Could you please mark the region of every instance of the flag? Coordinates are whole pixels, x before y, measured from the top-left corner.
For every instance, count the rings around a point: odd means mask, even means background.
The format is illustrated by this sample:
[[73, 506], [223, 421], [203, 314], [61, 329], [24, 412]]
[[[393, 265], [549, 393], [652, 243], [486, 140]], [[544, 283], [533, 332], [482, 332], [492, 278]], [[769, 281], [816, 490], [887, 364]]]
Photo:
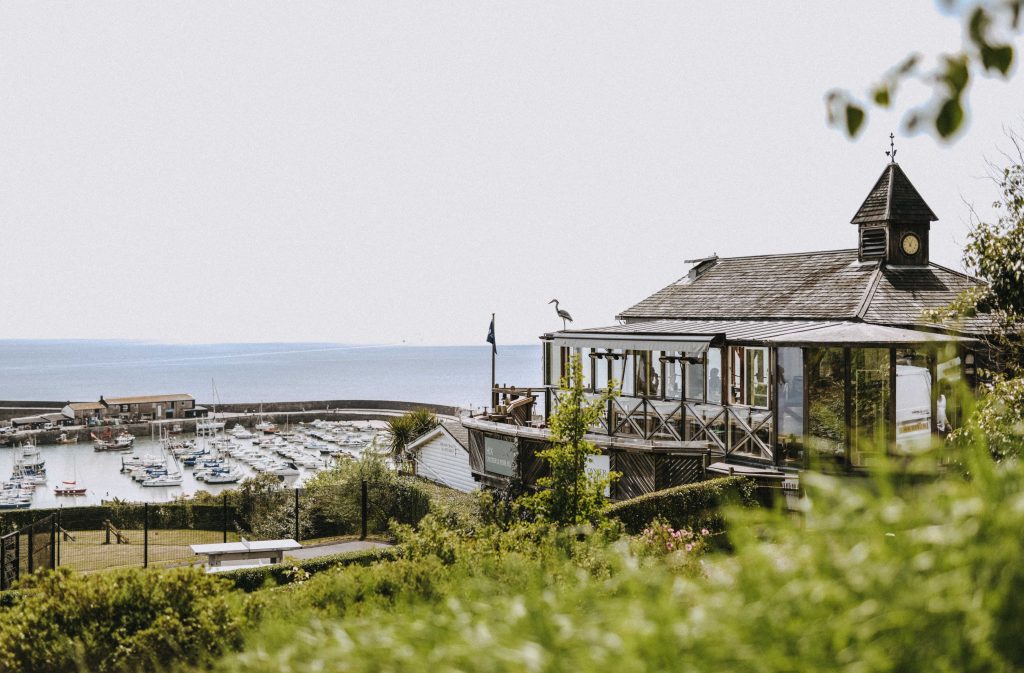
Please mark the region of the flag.
[[492, 352], [496, 355], [496, 345], [495, 330], [494, 317], [492, 314], [492, 320], [491, 320], [486, 340], [488, 342], [492, 345]]

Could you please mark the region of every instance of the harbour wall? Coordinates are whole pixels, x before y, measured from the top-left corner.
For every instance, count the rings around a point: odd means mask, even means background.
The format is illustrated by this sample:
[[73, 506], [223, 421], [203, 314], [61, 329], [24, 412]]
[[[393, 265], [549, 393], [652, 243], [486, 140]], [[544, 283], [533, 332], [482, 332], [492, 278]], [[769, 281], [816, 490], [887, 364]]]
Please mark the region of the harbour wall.
[[[459, 416], [460, 409], [453, 406], [403, 401], [367, 400], [317, 401], [217, 405], [217, 418], [231, 424], [237, 423], [250, 428], [262, 419], [281, 425], [320, 418], [327, 420], [387, 420], [412, 409], [427, 408], [440, 415]], [[55, 443], [61, 433], [66, 432], [73, 437], [77, 435], [78, 443], [90, 446], [92, 432], [106, 432], [110, 425], [97, 428], [88, 428], [81, 426], [67, 426], [49, 430], [25, 430], [0, 438], [0, 446], [31, 436], [40, 444]], [[195, 433], [196, 419], [168, 419], [164, 420], [118, 424], [118, 428], [140, 437], [158, 436], [161, 429], [180, 425], [183, 433]], [[0, 420], [59, 411], [67, 402], [0, 401]], [[212, 410], [213, 405], [201, 404]]]
[[[318, 401], [267, 402], [216, 404], [201, 401], [196, 403], [211, 410], [216, 406], [217, 412], [238, 413], [255, 413], [262, 409], [266, 416], [276, 413], [359, 409], [372, 410], [407, 411], [417, 408], [427, 408], [439, 414], [458, 416], [459, 408], [452, 406], [421, 402], [382, 400], [322, 400]], [[0, 422], [19, 417], [60, 412], [68, 401], [40, 401], [0, 400]]]

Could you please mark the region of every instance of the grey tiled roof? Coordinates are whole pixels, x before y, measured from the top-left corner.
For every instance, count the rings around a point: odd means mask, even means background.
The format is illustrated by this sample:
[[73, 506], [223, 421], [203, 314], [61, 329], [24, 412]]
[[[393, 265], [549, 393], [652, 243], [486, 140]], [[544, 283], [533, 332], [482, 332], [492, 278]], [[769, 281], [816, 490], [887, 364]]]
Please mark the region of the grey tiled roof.
[[[907, 268], [880, 266], [877, 262], [859, 264], [856, 250], [835, 251], [728, 258], [720, 258], [704, 265], [696, 278], [685, 277], [625, 310], [617, 317], [631, 322], [658, 320], [858, 320], [884, 325], [935, 327], [923, 318], [922, 310], [947, 306], [965, 289], [981, 281], [934, 264], [927, 267]], [[988, 321], [982, 317], [965, 323], [954, 330], [973, 334], [984, 332]]]
[[912, 222], [933, 221], [938, 219], [911, 183], [897, 163], [889, 163], [851, 222], [855, 224], [890, 221]]
[[836, 319], [855, 315], [878, 263], [859, 264], [857, 250], [841, 250], [828, 252], [724, 258], [706, 264], [704, 271], [694, 280], [685, 277], [621, 313], [618, 317], [629, 320], [668, 318], [748, 319], [753, 318], [786, 319]]
[[[921, 316], [924, 311], [945, 308], [955, 298], [969, 288], [979, 285], [980, 281], [938, 265], [933, 264], [928, 267], [884, 267], [862, 316], [865, 321], [893, 325], [904, 325], [933, 326]], [[992, 323], [989, 318], [983, 315], [965, 320], [959, 330], [970, 333], [985, 333]]]

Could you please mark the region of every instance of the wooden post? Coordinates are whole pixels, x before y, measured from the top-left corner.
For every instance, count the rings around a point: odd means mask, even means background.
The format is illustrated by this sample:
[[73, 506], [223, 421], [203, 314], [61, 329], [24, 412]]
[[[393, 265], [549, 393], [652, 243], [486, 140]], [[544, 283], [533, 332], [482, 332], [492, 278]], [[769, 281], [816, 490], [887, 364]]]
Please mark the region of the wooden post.
[[222, 512], [223, 516], [223, 543], [227, 543], [228, 531], [229, 518], [228, 509], [228, 501], [227, 496], [225, 493], [222, 497], [223, 508]]
[[144, 503], [144, 562], [144, 568], [148, 568], [149, 526], [149, 502]]
[[299, 516], [300, 512], [299, 489], [295, 487], [294, 492], [294, 517], [295, 521], [294, 526], [294, 538], [296, 541], [300, 541], [300, 531]]

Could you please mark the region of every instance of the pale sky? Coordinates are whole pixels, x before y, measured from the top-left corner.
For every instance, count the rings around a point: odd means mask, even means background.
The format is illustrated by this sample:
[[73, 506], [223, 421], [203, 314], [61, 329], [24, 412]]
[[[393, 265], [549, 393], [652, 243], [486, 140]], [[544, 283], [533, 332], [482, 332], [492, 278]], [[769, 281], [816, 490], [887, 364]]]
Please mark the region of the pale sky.
[[[899, 132], [899, 115], [874, 113], [864, 134], [854, 143], [826, 125], [823, 97], [834, 86], [861, 94], [912, 49], [932, 55], [959, 48], [960, 25], [929, 2], [457, 2], [162, 2], [0, 3], [0, 221], [4, 234], [0, 286], [0, 338], [127, 338], [174, 342], [299, 341], [354, 343], [483, 344], [491, 312], [496, 312], [498, 343], [528, 343], [561, 325], [548, 301], [557, 296], [582, 328], [612, 324], [615, 314], [685, 274], [685, 259], [856, 247], [856, 227], [848, 223], [886, 164], [889, 131], [896, 130], [899, 163], [940, 219], [932, 228], [932, 260], [957, 269], [968, 226], [967, 200], [983, 211], [996, 196], [984, 160], [997, 158], [1006, 125], [1024, 129], [1022, 80], [976, 80], [970, 92], [970, 125], [952, 145]], [[896, 98], [901, 110], [924, 95], [910, 86]]]

